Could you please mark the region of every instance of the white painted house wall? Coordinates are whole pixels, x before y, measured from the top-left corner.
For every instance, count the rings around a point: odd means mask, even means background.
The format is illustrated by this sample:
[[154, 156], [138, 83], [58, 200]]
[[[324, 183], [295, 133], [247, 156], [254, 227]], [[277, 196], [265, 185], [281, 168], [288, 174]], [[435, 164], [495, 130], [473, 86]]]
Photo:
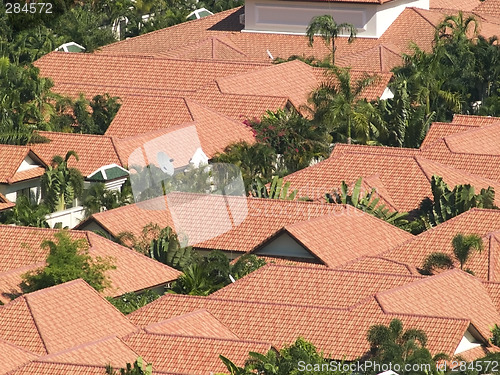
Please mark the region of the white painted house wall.
[[355, 3], [306, 2], [274, 0], [245, 0], [245, 32], [261, 32], [295, 34], [304, 35], [312, 17], [327, 14], [331, 15], [337, 23], [351, 23], [357, 28], [359, 37], [379, 38], [406, 7], [414, 7], [429, 9], [429, 0], [394, 0], [382, 5], [377, 4]]
[[464, 335], [456, 350], [454, 354], [458, 354], [471, 349], [472, 349], [482, 345], [481, 344], [474, 336], [470, 331], [471, 330], [467, 330]]

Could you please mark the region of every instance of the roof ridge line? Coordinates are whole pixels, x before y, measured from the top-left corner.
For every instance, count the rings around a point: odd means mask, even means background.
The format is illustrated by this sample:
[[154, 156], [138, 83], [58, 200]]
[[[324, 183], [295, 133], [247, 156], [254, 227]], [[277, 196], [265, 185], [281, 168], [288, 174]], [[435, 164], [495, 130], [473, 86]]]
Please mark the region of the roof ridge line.
[[32, 318], [37, 331], [44, 348], [47, 354], [49, 354], [49, 349], [48, 351], [47, 345], [41, 331], [38, 323], [31, 307], [28, 298], [29, 294], [23, 296], [27, 307]]
[[273, 346], [272, 343], [263, 341], [254, 340], [240, 339], [235, 339], [218, 337], [198, 336], [190, 335], [176, 334], [168, 333], [150, 332], [143, 329], [135, 334], [140, 334], [142, 333], [147, 335], [164, 336], [170, 337], [187, 338], [206, 340], [226, 341], [235, 342], [244, 342], [249, 343], [264, 344], [268, 345]]

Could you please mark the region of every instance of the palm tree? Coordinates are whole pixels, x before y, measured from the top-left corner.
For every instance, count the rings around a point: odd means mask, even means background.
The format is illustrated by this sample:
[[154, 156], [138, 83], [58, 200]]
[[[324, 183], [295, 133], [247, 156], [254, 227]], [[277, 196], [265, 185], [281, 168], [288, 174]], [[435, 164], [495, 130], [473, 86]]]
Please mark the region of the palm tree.
[[85, 213], [86, 217], [99, 212], [116, 208], [132, 203], [133, 199], [131, 194], [128, 190], [124, 189], [121, 191], [107, 190], [104, 183], [94, 183], [86, 190], [83, 199], [82, 206], [85, 207]]
[[[483, 250], [483, 243], [482, 238], [475, 234], [465, 235], [459, 233], [452, 239], [453, 255], [460, 265], [460, 269], [464, 270], [464, 265], [469, 259], [473, 251], [476, 250], [480, 252]], [[440, 252], [434, 252], [428, 256], [425, 260], [422, 268], [424, 272], [429, 274], [433, 272], [433, 270], [440, 269], [448, 269], [453, 268], [454, 261], [450, 255]], [[471, 269], [465, 269], [466, 272], [472, 273]]]
[[459, 11], [458, 15], [448, 15], [436, 28], [436, 40], [445, 39], [468, 39], [468, 34], [471, 30], [473, 34], [469, 36], [473, 38], [477, 36], [479, 28], [479, 24], [477, 20], [474, 16], [467, 16], [465, 19], [463, 12]]
[[42, 177], [42, 194], [44, 201], [52, 211], [60, 211], [66, 209], [68, 205], [72, 204], [76, 198], [82, 194], [83, 190], [83, 177], [78, 169], [68, 167], [68, 162], [72, 155], [78, 162], [79, 158], [75, 151], [68, 151], [64, 159], [60, 155], [53, 156], [52, 163]]
[[21, 196], [16, 199], [16, 205], [10, 210], [0, 213], [0, 222], [7, 224], [13, 224], [23, 226], [46, 228], [50, 227], [46, 220], [46, 216], [50, 213], [49, 209], [43, 204], [37, 204], [33, 202], [26, 196]]
[[312, 93], [309, 101], [314, 107], [310, 110], [314, 112], [313, 121], [322, 124], [337, 135], [337, 139], [343, 140], [347, 138], [347, 143], [351, 144], [353, 132], [358, 141], [365, 143], [369, 141], [372, 136], [377, 137], [380, 132], [384, 132], [385, 128], [378, 113], [373, 105], [362, 98], [364, 90], [376, 82], [379, 77], [366, 74], [357, 81], [352, 82], [350, 68], [345, 68], [333, 67], [326, 72], [326, 79], [324, 83]]
[[332, 65], [335, 65], [335, 54], [336, 50], [335, 41], [339, 34], [345, 32], [349, 33], [348, 43], [352, 43], [356, 37], [357, 31], [356, 27], [349, 23], [345, 23], [337, 24], [331, 15], [321, 15], [313, 18], [307, 28], [306, 33], [309, 40], [309, 45], [312, 46], [314, 42], [315, 35], [320, 35], [328, 46], [331, 42], [332, 54]]

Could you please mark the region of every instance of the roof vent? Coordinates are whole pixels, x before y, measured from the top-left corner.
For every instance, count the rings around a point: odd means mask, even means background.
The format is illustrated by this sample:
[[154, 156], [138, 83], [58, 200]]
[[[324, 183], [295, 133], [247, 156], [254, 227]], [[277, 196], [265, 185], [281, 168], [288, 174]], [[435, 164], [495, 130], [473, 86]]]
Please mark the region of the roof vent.
[[244, 13], [240, 15], [239, 16], [239, 22], [241, 25], [245, 25], [245, 13]]

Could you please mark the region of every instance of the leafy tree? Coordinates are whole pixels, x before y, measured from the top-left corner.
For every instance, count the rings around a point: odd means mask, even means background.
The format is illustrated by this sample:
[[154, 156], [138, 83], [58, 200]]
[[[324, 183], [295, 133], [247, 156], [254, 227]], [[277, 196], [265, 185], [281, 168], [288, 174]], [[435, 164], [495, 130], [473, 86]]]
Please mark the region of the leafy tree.
[[154, 259], [172, 267], [181, 270], [185, 268], [192, 263], [194, 257], [192, 247], [188, 246], [186, 247], [182, 247], [179, 241], [177, 234], [169, 227], [164, 227], [161, 231], [158, 237], [153, 239], [151, 242], [149, 252], [149, 256]]
[[385, 129], [381, 120], [378, 112], [373, 105], [362, 98], [363, 92], [377, 81], [377, 76], [371, 76], [366, 74], [361, 78], [353, 83], [351, 79], [350, 68], [343, 68], [333, 67], [327, 72], [325, 81], [315, 90], [311, 94], [310, 101], [314, 115], [313, 123], [326, 128], [334, 134], [334, 141], [346, 141], [350, 144], [353, 137], [357, 141], [363, 143], [369, 142], [372, 138], [376, 139]]
[[386, 208], [385, 204], [380, 203], [380, 198], [375, 197], [376, 189], [374, 188], [369, 192], [362, 193], [362, 176], [355, 183], [352, 189], [352, 191], [344, 180], [341, 186], [337, 191], [325, 194], [325, 199], [327, 203], [346, 204], [353, 206], [361, 210], [398, 227], [407, 230], [408, 228], [408, 212], [400, 213]]
[[259, 120], [257, 119], [244, 121], [246, 125], [251, 127], [257, 141], [270, 147], [274, 150], [277, 155], [278, 169], [291, 173], [309, 166], [312, 161], [328, 157], [330, 149], [329, 148], [331, 139], [324, 124], [315, 124], [294, 111], [282, 110], [281, 109], [275, 112], [269, 111]]
[[309, 45], [313, 45], [315, 35], [320, 35], [328, 46], [331, 42], [332, 60], [332, 65], [335, 65], [335, 57], [336, 49], [335, 42], [337, 37], [344, 32], [349, 33], [348, 43], [352, 43], [356, 37], [357, 29], [351, 23], [345, 23], [337, 24], [331, 15], [321, 15], [313, 18], [308, 26], [306, 33], [309, 40]]
[[121, 369], [118, 371], [114, 369], [109, 365], [106, 368], [106, 374], [109, 375], [153, 375], [152, 364], [144, 364], [142, 357], [138, 357], [136, 361], [133, 364], [127, 363], [126, 367]]
[[[460, 265], [460, 269], [464, 270], [464, 266], [474, 250], [481, 252], [483, 249], [483, 242], [481, 237], [475, 234], [467, 235], [460, 234], [455, 235], [452, 241], [453, 251], [453, 255]], [[447, 254], [440, 252], [434, 252], [427, 257], [422, 267], [423, 271], [430, 274], [437, 269], [448, 269], [453, 267], [453, 259]], [[466, 272], [473, 273], [471, 269], [465, 269]]]
[[119, 297], [113, 298], [109, 297], [107, 298], [109, 302], [125, 315], [129, 314], [142, 307], [152, 302], [160, 297], [159, 293], [149, 290], [144, 291], [146, 292], [138, 293], [131, 292], [123, 295]]
[[116, 41], [110, 27], [103, 27], [105, 22], [105, 15], [97, 12], [92, 12], [89, 6], [76, 6], [64, 14], [64, 17], [60, 17], [54, 28], [55, 32], [60, 35], [64, 35], [66, 40], [75, 42], [86, 48], [86, 52], [92, 52], [100, 47]]
[[255, 197], [262, 198], [278, 199], [287, 200], [294, 200], [297, 194], [297, 190], [289, 191], [290, 186], [290, 182], [283, 183], [283, 178], [279, 178], [278, 176], [274, 176], [269, 187], [269, 188], [265, 185], [263, 181], [258, 177], [253, 185], [251, 194]]
[[496, 346], [500, 346], [500, 328], [496, 323], [492, 329], [491, 328], [492, 336], [490, 339], [491, 343]]
[[[264, 354], [253, 352], [249, 352], [249, 358], [243, 368], [236, 365], [229, 359], [221, 355], [219, 357], [226, 367], [231, 375], [250, 375], [256, 373], [262, 375], [311, 375], [316, 374], [320, 375], [345, 374], [351, 373], [338, 370], [330, 372], [329, 359], [319, 352], [313, 344], [307, 341], [302, 338], [298, 338], [294, 343], [288, 346], [284, 346], [279, 352], [273, 349]], [[313, 370], [301, 369], [300, 364], [309, 364]]]
[[260, 143], [256, 143], [252, 145], [245, 142], [239, 142], [226, 147], [223, 153], [216, 154], [211, 160], [215, 163], [226, 163], [233, 164], [240, 168], [245, 186], [247, 191], [250, 191], [252, 182], [258, 177], [265, 181], [269, 181], [275, 173], [276, 154], [274, 150], [267, 145]]
[[109, 270], [115, 268], [112, 263], [110, 258], [97, 257], [93, 258], [88, 254], [88, 242], [84, 239], [73, 240], [67, 231], [60, 231], [54, 234], [55, 241], [49, 240], [42, 241], [41, 248], [50, 251], [46, 261], [47, 265], [35, 271], [31, 271], [23, 275], [22, 291], [26, 293], [34, 291], [81, 278], [97, 290], [101, 291], [110, 286], [110, 282], [105, 273]]
[[426, 333], [418, 329], [403, 329], [403, 323], [398, 319], [393, 319], [388, 326], [382, 325], [375, 325], [370, 327], [367, 335], [367, 339], [370, 344], [370, 352], [367, 359], [375, 361], [382, 364], [390, 364], [394, 367], [398, 363], [402, 370], [401, 375], [414, 374], [426, 374], [423, 368], [422, 371], [406, 370], [405, 364], [430, 364], [434, 366], [436, 360], [444, 357], [441, 354], [434, 358], [431, 355], [429, 351], [426, 347], [427, 339]]
[[85, 190], [83, 194], [82, 205], [85, 209], [85, 216], [87, 217], [95, 213], [120, 207], [134, 202], [130, 191], [123, 186], [121, 191], [110, 190], [106, 189], [104, 183], [93, 183], [89, 188]]
[[7, 224], [13, 224], [21, 226], [25, 226], [45, 228], [49, 228], [49, 225], [46, 220], [46, 216], [51, 212], [44, 204], [37, 204], [25, 196], [21, 196], [16, 199], [16, 205], [12, 208], [4, 212], [0, 213], [0, 222]]
[[423, 200], [420, 206], [421, 215], [418, 219], [423, 230], [433, 227], [462, 213], [467, 211], [472, 208], [497, 208], [494, 204], [495, 196], [494, 188], [482, 189], [479, 194], [475, 194], [474, 187], [468, 184], [464, 185], [456, 185], [452, 191], [440, 176], [433, 176], [431, 180], [431, 186], [433, 201], [428, 198]]
[[73, 151], [68, 151], [64, 159], [58, 155], [54, 156], [52, 163], [42, 177], [42, 194], [44, 201], [52, 211], [60, 211], [65, 209], [74, 202], [75, 198], [79, 197], [83, 191], [83, 177], [78, 169], [74, 168], [68, 167], [68, 162], [72, 155], [78, 161], [78, 155]]

